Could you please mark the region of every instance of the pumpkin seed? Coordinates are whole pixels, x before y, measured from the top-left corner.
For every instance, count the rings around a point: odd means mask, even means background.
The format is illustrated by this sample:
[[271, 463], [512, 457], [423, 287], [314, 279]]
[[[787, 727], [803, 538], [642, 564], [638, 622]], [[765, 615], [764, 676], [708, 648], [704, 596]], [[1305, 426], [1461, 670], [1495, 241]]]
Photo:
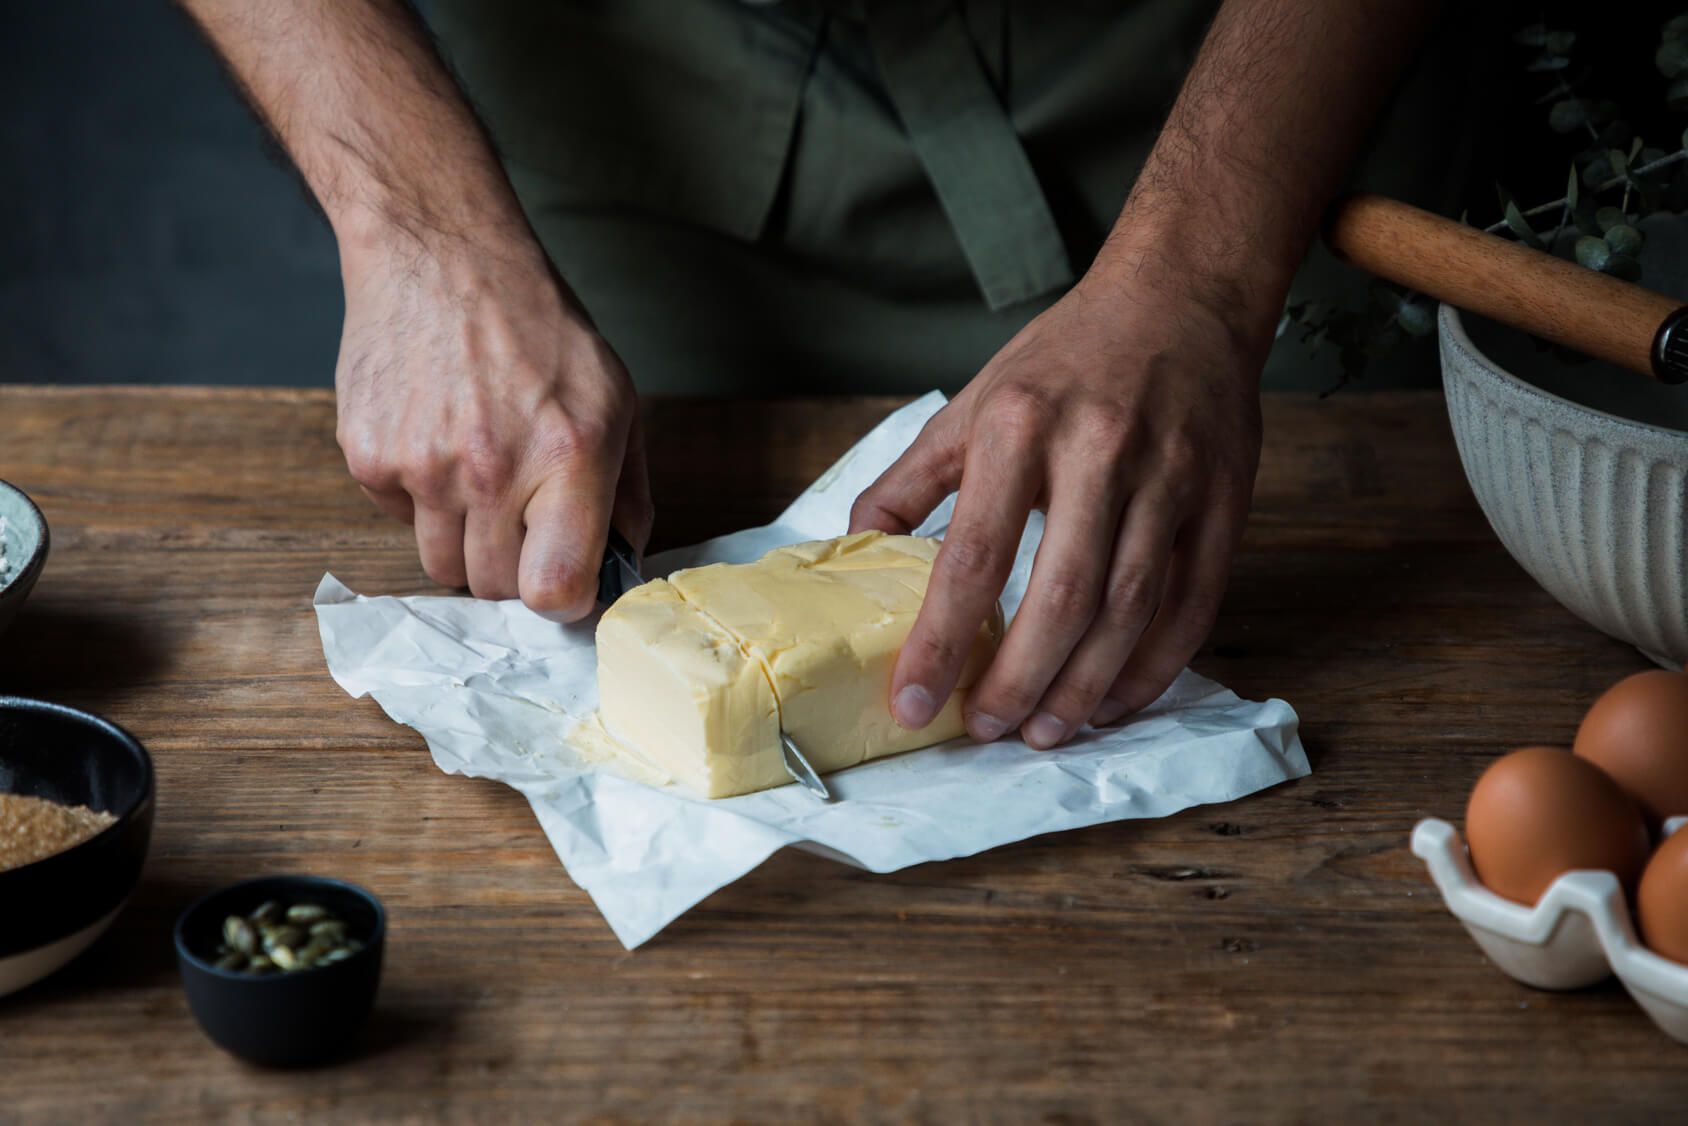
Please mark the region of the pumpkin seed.
[[224, 924], [224, 938], [229, 947], [246, 955], [252, 955], [257, 949], [257, 937], [250, 923], [245, 919], [238, 916], [228, 916]]
[[220, 941], [216, 948], [214, 964], [221, 969], [258, 975], [299, 970], [342, 962], [364, 948], [364, 942], [347, 936], [348, 924], [317, 903], [301, 903], [286, 907], [271, 899], [244, 916], [227, 916]]
[[277, 947], [297, 947], [305, 941], [305, 932], [299, 927], [284, 924], [279, 926], [267, 926], [262, 929], [264, 947], [267, 953]]
[[337, 944], [345, 938], [346, 930], [345, 923], [337, 919], [326, 919], [312, 924], [309, 928], [309, 934], [313, 940], [321, 938]]

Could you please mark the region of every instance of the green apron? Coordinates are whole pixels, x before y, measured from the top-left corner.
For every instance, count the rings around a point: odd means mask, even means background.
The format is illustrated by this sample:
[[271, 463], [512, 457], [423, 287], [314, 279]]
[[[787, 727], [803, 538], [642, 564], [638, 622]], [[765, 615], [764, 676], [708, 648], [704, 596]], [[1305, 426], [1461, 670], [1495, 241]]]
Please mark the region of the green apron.
[[[1014, 3], [1010, 0], [784, 0], [431, 0], [425, 14], [497, 144], [524, 208], [548, 252], [645, 391], [735, 395], [956, 391], [1023, 325], [1062, 293], [1089, 263], [1120, 208], [1199, 45], [1215, 3], [1175, 0]], [[1421, 201], [1448, 177], [1422, 156], [1367, 185]], [[1329, 381], [1288, 348], [1279, 347], [1267, 377], [1275, 385]], [[1325, 264], [1332, 288], [1354, 288]]]

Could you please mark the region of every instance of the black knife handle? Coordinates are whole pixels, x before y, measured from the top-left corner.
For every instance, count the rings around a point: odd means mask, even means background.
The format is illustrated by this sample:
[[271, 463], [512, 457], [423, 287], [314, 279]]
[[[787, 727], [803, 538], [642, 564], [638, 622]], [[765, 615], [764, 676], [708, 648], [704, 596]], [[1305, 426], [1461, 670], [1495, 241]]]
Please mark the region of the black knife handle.
[[600, 605], [609, 606], [629, 589], [625, 576], [628, 571], [638, 572], [637, 552], [613, 525], [609, 529], [604, 557], [600, 569], [597, 598]]

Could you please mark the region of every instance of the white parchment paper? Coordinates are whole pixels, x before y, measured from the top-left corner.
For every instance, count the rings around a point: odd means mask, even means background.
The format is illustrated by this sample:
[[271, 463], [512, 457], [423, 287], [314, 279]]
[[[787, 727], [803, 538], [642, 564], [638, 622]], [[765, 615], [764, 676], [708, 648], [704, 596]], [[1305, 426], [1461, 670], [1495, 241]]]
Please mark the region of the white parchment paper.
[[[712, 892], [747, 873], [781, 847], [796, 846], [877, 872], [970, 854], [1047, 832], [1124, 819], [1165, 816], [1193, 805], [1228, 801], [1309, 772], [1293, 709], [1283, 701], [1250, 702], [1187, 669], [1161, 699], [1121, 728], [1085, 732], [1058, 752], [1036, 752], [1014, 737], [978, 747], [963, 740], [861, 765], [827, 778], [839, 801], [824, 804], [796, 785], [710, 802], [673, 785], [654, 785], [570, 738], [570, 728], [596, 708], [595, 618], [567, 627], [542, 619], [515, 601], [492, 602], [463, 597], [363, 597], [325, 574], [314, 599], [328, 669], [348, 694], [373, 696], [392, 718], [421, 732], [442, 771], [503, 781], [525, 795], [568, 873], [592, 898], [623, 945], [635, 948]], [[935, 392], [896, 412], [860, 441], [773, 523], [651, 557], [645, 571], [652, 577], [704, 562], [753, 560], [778, 545], [843, 534], [854, 497], [900, 454], [945, 400]], [[1033, 515], [1002, 602], [1011, 619], [1023, 596], [1043, 522]], [[949, 501], [919, 531], [941, 536], [952, 507]]]

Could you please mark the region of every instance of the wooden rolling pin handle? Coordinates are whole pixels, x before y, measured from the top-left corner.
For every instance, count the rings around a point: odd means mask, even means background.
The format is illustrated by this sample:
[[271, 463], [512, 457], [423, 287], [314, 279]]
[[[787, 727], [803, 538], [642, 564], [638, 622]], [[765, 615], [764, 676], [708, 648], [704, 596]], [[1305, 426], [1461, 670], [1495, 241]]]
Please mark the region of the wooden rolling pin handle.
[[1360, 193], [1338, 201], [1327, 220], [1324, 237], [1336, 255], [1370, 273], [1448, 303], [1670, 384], [1688, 381], [1688, 309], [1672, 298], [1382, 196]]

